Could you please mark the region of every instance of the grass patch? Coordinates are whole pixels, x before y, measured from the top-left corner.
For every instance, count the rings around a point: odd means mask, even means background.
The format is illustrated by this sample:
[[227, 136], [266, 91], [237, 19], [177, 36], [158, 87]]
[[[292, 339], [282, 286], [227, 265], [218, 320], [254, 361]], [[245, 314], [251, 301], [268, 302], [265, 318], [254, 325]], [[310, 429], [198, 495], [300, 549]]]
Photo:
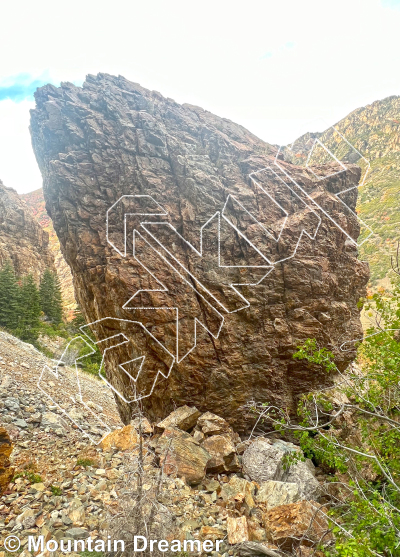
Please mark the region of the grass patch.
[[77, 461], [77, 466], [81, 466], [85, 467], [94, 466], [96, 465], [96, 462], [94, 460], [87, 458], [79, 458]]
[[57, 496], [61, 496], [63, 493], [62, 489], [61, 488], [57, 486], [52, 485], [51, 484], [50, 489], [53, 495]]

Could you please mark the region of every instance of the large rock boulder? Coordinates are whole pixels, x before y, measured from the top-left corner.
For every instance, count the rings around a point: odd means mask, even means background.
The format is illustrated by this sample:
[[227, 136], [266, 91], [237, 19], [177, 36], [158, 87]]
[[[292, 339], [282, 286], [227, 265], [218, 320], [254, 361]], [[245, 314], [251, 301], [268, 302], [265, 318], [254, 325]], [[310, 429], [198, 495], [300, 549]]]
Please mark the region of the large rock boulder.
[[[314, 466], [309, 458], [305, 460], [299, 448], [293, 444], [280, 440], [272, 442], [265, 438], [257, 438], [245, 451], [242, 458], [243, 471], [250, 479], [260, 484], [272, 480], [297, 485], [299, 489], [299, 498], [304, 499], [315, 499], [319, 497], [321, 490], [319, 482], [314, 476]], [[291, 458], [295, 455], [295, 459]]]
[[[340, 351], [341, 343], [362, 336], [358, 305], [368, 279], [368, 266], [358, 260], [355, 244], [360, 228], [354, 213], [360, 169], [354, 165], [320, 167], [317, 174], [276, 158], [276, 149], [236, 124], [192, 105], [180, 105], [123, 78], [102, 74], [88, 77], [81, 88], [66, 82], [58, 88], [51, 85], [38, 89], [31, 121], [32, 144], [43, 176], [44, 195], [64, 256], [73, 273], [77, 299], [105, 353], [106, 374], [115, 391], [121, 394], [117, 401], [123, 422], [129, 423], [132, 415], [131, 401], [143, 397], [143, 409], [154, 422], [162, 419], [176, 407], [186, 404], [224, 417], [238, 432], [247, 429], [255, 415], [238, 408], [255, 399], [293, 408], [297, 395], [329, 381], [326, 374], [291, 358], [298, 344], [310, 336], [335, 351], [337, 365], [342, 369], [355, 357], [355, 349]], [[334, 194], [346, 191], [339, 200]]]
[[277, 545], [283, 550], [290, 551], [297, 547], [301, 544], [305, 546], [313, 546], [319, 543], [326, 542], [332, 538], [328, 522], [327, 511], [325, 508], [312, 501], [301, 501], [296, 503], [279, 506], [272, 509], [264, 514], [264, 524], [268, 541]]
[[189, 485], [195, 485], [201, 482], [205, 476], [207, 464], [212, 456], [202, 447], [187, 433], [175, 427], [167, 427], [157, 442], [156, 453], [160, 455], [160, 464], [163, 468], [164, 473], [168, 475], [174, 475], [184, 478]]

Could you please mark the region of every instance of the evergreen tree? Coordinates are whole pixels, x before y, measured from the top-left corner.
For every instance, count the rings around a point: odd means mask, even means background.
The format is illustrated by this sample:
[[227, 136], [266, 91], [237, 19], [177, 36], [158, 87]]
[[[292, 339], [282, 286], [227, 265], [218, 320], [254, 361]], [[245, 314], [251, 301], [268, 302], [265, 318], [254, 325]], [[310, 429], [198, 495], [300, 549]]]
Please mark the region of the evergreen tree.
[[37, 338], [39, 333], [40, 321], [39, 317], [41, 313], [39, 291], [31, 273], [23, 279], [20, 289], [19, 303], [20, 305], [20, 320], [18, 324], [18, 335], [23, 341], [34, 342]]
[[57, 274], [58, 273], [54, 273], [54, 281], [53, 292], [52, 307], [51, 318], [55, 324], [61, 324], [63, 315], [62, 302], [62, 298], [61, 285], [60, 280]]
[[1, 326], [11, 331], [17, 328], [20, 317], [19, 310], [20, 312], [19, 297], [19, 289], [11, 261], [7, 261], [6, 263], [0, 271], [0, 326]]
[[46, 317], [50, 319], [52, 300], [52, 295], [54, 283], [53, 275], [50, 269], [45, 269], [41, 280], [39, 289], [40, 301], [41, 310], [42, 310]]
[[39, 291], [40, 295], [40, 305], [43, 312], [53, 323], [58, 324], [62, 322], [62, 302], [61, 287], [59, 279], [56, 273], [51, 272], [49, 269], [46, 269], [41, 280]]

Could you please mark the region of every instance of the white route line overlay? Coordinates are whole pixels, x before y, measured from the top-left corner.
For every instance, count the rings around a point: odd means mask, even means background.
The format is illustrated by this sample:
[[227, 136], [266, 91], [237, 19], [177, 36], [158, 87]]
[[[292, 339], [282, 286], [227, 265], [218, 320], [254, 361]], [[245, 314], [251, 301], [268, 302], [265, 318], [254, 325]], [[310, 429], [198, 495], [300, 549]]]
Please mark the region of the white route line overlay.
[[[321, 218], [311, 206], [315, 206], [328, 218], [355, 244], [360, 245], [369, 239], [374, 233], [339, 196], [348, 191], [363, 186], [371, 163], [335, 128], [331, 126], [341, 137], [366, 163], [366, 169], [361, 184], [334, 194], [337, 199], [347, 208], [370, 233], [360, 244], [349, 235], [296, 181], [278, 162], [278, 157], [282, 147], [278, 150], [274, 163], [283, 173], [302, 193], [310, 202], [311, 208], [271, 167], [267, 167], [249, 174], [251, 181], [286, 215], [277, 239], [230, 193], [221, 212], [217, 211], [200, 229], [200, 251], [183, 238], [169, 222], [152, 222], [144, 221], [139, 224], [167, 254], [227, 313], [234, 313], [250, 306], [249, 302], [234, 286], [257, 286], [270, 274], [276, 264], [294, 258], [304, 233], [311, 239], [315, 239], [321, 223]], [[149, 394], [130, 400], [126, 399], [103, 375], [105, 354], [109, 350], [130, 341], [122, 332], [92, 344], [99, 344], [122, 334], [124, 341], [104, 350], [99, 373], [100, 378], [127, 404], [151, 396], [160, 374], [164, 379], [168, 378], [175, 362], [180, 363], [197, 345], [197, 323], [215, 338], [218, 338], [224, 323], [224, 318], [180, 272], [136, 230], [133, 230], [133, 255], [136, 260], [162, 287], [161, 289], [138, 290], [122, 307], [126, 309], [167, 309], [176, 312], [176, 355], [171, 354], [140, 321], [116, 319], [118, 321], [135, 323], [144, 329], [171, 357], [172, 362], [166, 375], [158, 370]], [[153, 250], [221, 317], [221, 325], [215, 335], [204, 324], [195, 317], [194, 335], [195, 339], [194, 345], [184, 356], [179, 359], [179, 307], [128, 307], [129, 302], [142, 291], [153, 291], [168, 292], [167, 287], [160, 282], [139, 259], [135, 253], [135, 243], [136, 235], [140, 236], [148, 245]], [[267, 268], [268, 272], [255, 283], [233, 283], [229, 285], [244, 302], [243, 306], [230, 312], [157, 238], [145, 226], [151, 224], [167, 225], [192, 249], [201, 257], [203, 256], [203, 230], [214, 218], [218, 218], [218, 266], [225, 268], [231, 267], [242, 268]], [[256, 180], [255, 175], [270, 170], [318, 219], [318, 224], [313, 235], [302, 229], [296, 244], [293, 254], [273, 263], [225, 216], [226, 205], [231, 197], [247, 214], [272, 239], [279, 242], [288, 218], [288, 213]], [[126, 195], [120, 197], [106, 212], [106, 240], [123, 258], [127, 256], [126, 244], [127, 236], [127, 216], [168, 216], [168, 212], [150, 195]], [[229, 266], [221, 264], [220, 241], [220, 222], [221, 216], [266, 262], [266, 266]], [[122, 253], [109, 238], [109, 213], [125, 198], [141, 198], [152, 202], [156, 210], [152, 212], [144, 212], [124, 213], [124, 249]], [[315, 138], [307, 157], [306, 166], [319, 181], [345, 171], [347, 167], [317, 138]], [[56, 380], [59, 375], [58, 368], [71, 342], [79, 338], [90, 347], [92, 352], [75, 360], [78, 391], [76, 397], [92, 415], [103, 424], [107, 432], [101, 439], [111, 431], [108, 425], [97, 417], [83, 401], [78, 373], [77, 361], [94, 353], [93, 347], [79, 335], [68, 344], [54, 371], [45, 365], [38, 381], [37, 386], [59, 409], [67, 417], [94, 443], [102, 442], [93, 439], [41, 386], [42, 376], [45, 371], [53, 375]], [[309, 165], [316, 144], [320, 146], [341, 166], [342, 170], [323, 177], [318, 177]], [[140, 356], [118, 366], [135, 384], [140, 376], [146, 356]], [[135, 360], [142, 360], [136, 378], [131, 376], [123, 366]], [[80, 328], [83, 334], [93, 342], [83, 329], [102, 321], [117, 318], [106, 317]], [[360, 341], [356, 339], [342, 344], [339, 349], [344, 350], [344, 345]]]
[[[317, 138], [313, 138], [314, 140], [309, 151], [305, 167], [309, 169], [314, 176], [319, 180], [324, 180], [330, 177], [341, 173], [347, 170], [347, 166], [342, 162]], [[345, 141], [347, 145], [353, 149], [366, 164], [366, 168], [361, 182], [357, 185], [346, 189], [333, 195], [351, 212], [369, 233], [360, 243], [352, 238], [323, 208], [319, 206], [317, 202], [310, 197], [292, 177], [285, 170], [278, 162], [278, 157], [284, 146], [280, 146], [275, 158], [274, 163], [307, 197], [311, 202], [319, 208], [323, 213], [327, 217], [347, 236], [350, 241], [359, 246], [366, 242], [372, 235], [376, 234], [371, 228], [362, 221], [359, 217], [339, 196], [349, 191], [363, 187], [368, 173], [370, 169], [370, 161], [363, 156], [334, 126], [328, 126], [327, 129], [331, 128]], [[313, 170], [309, 163], [316, 145], [320, 145], [343, 169], [322, 177], [318, 176]], [[286, 147], [293, 152], [293, 147], [296, 141]]]

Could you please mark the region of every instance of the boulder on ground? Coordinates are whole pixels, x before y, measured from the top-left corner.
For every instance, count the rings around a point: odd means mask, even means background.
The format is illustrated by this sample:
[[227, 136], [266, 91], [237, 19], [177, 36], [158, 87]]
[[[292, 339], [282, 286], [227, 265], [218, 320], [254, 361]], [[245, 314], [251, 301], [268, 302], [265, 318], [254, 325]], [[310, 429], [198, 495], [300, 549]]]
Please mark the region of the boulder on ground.
[[11, 454], [13, 447], [11, 440], [5, 428], [0, 427], [0, 495], [5, 490], [7, 486], [10, 482], [13, 476], [14, 470], [10, 465], [10, 462], [9, 458]]
[[151, 424], [147, 418], [142, 416], [141, 420], [138, 416], [137, 418], [133, 419], [131, 423], [139, 433], [140, 428], [142, 432], [142, 434], [147, 435], [149, 435], [153, 433], [153, 428]]
[[223, 484], [220, 495], [225, 502], [231, 501], [235, 501], [239, 503], [245, 502], [249, 510], [253, 509], [255, 506], [254, 497], [256, 486], [252, 483], [243, 478], [239, 478], [237, 475], [232, 475], [228, 483]]
[[289, 465], [286, 456], [302, 456], [301, 449], [294, 444], [279, 440], [273, 442], [264, 438], [259, 438], [250, 444], [243, 454], [243, 472], [252, 480], [260, 484], [270, 480], [295, 483], [299, 486], [300, 492], [300, 498], [309, 500], [318, 498], [320, 494], [320, 485], [314, 476], [314, 466], [310, 460], [298, 460]]
[[321, 541], [328, 541], [331, 537], [326, 513], [326, 509], [314, 501], [300, 501], [292, 504], [284, 505], [275, 508], [263, 514], [264, 525], [266, 532], [268, 541], [277, 545], [282, 549], [291, 551], [301, 544], [305, 546], [312, 546]]
[[186, 431], [192, 429], [196, 424], [198, 419], [201, 414], [196, 407], [190, 407], [186, 405], [177, 409], [170, 414], [161, 422], [157, 424], [157, 428], [164, 430], [169, 427], [176, 427], [182, 430]]
[[206, 412], [200, 416], [197, 422], [199, 427], [205, 436], [218, 435], [232, 432], [231, 428], [226, 420], [219, 416], [210, 412]]
[[236, 454], [235, 447], [233, 444], [229, 435], [213, 435], [213, 436], [206, 438], [202, 445], [210, 454], [211, 458], [207, 464], [207, 472], [214, 473], [221, 473], [226, 471], [235, 472], [240, 471], [240, 465]]
[[299, 486], [295, 483], [283, 482], [279, 481], [269, 480], [261, 484], [256, 496], [255, 497], [256, 504], [262, 509], [266, 511], [278, 506], [294, 503], [299, 500], [301, 495]]
[[205, 476], [207, 463], [210, 459], [210, 454], [187, 433], [177, 428], [171, 427], [167, 427], [157, 442], [156, 451], [160, 456], [160, 464], [167, 475], [175, 474], [179, 477], [183, 477], [189, 485], [194, 485], [200, 483]]
[[100, 444], [100, 446], [103, 450], [107, 451], [114, 447], [118, 450], [123, 451], [136, 448], [140, 439], [134, 426], [130, 424], [119, 429], [117, 429], [111, 432], [104, 438]]
[[227, 517], [227, 528], [228, 542], [232, 545], [247, 541], [249, 541], [249, 537], [247, 524], [247, 520], [245, 516], [239, 517]]

